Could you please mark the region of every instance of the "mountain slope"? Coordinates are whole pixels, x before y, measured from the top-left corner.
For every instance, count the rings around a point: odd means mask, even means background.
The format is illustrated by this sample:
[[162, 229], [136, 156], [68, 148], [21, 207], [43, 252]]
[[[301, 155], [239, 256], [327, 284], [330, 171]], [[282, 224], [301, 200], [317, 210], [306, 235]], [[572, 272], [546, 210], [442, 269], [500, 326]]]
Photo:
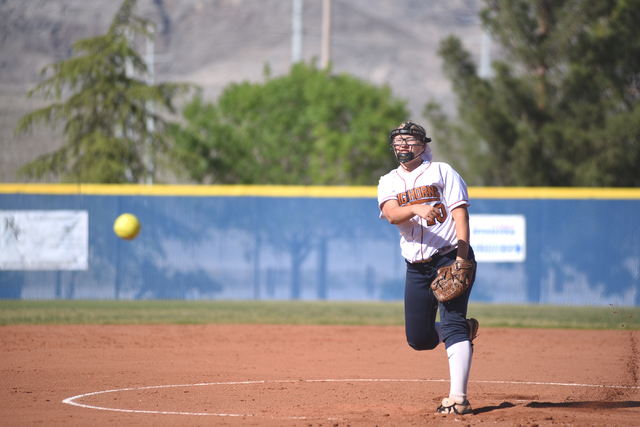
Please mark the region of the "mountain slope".
[[[422, 122], [421, 110], [430, 97], [442, 103], [447, 111], [454, 112], [454, 102], [448, 82], [442, 75], [437, 51], [439, 40], [452, 33], [458, 35], [474, 55], [479, 56], [481, 31], [477, 18], [480, 0], [454, 0], [447, 2], [431, 0], [332, 0], [331, 69], [337, 73], [346, 72], [378, 85], [389, 84], [395, 95], [407, 100], [414, 120]], [[155, 47], [155, 81], [188, 81], [200, 85], [209, 99], [213, 100], [228, 83], [241, 80], [261, 81], [264, 67], [268, 63], [274, 76], [287, 73], [291, 63], [292, 0], [139, 0], [137, 11], [157, 24]], [[105, 33], [120, 3], [107, 0], [5, 0], [0, 3], [0, 168], [0, 182], [15, 182], [15, 172], [19, 166], [60, 146], [60, 137], [46, 128], [18, 138], [12, 135], [16, 122], [24, 113], [46, 104], [40, 99], [26, 99], [26, 93], [38, 83], [40, 70], [46, 65], [70, 57], [73, 43], [80, 38]], [[320, 60], [322, 0], [303, 0], [303, 59], [307, 61]], [[145, 52], [144, 41], [139, 40], [141, 54]]]

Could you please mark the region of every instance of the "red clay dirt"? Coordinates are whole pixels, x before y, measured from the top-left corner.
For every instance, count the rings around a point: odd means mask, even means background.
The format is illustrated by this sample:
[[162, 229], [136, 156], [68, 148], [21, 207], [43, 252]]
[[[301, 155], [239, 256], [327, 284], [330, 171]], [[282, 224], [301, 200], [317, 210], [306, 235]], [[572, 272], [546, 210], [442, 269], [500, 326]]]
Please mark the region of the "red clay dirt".
[[475, 415], [459, 416], [433, 414], [440, 401], [448, 392], [448, 363], [443, 345], [430, 352], [416, 352], [406, 344], [403, 327], [258, 325], [77, 325], [69, 326], [0, 326], [1, 424], [5, 426], [88, 426], [125, 425], [148, 426], [291, 426], [310, 427], [454, 425], [459, 426], [640, 426], [639, 331], [590, 331], [481, 328], [476, 342], [469, 392]]

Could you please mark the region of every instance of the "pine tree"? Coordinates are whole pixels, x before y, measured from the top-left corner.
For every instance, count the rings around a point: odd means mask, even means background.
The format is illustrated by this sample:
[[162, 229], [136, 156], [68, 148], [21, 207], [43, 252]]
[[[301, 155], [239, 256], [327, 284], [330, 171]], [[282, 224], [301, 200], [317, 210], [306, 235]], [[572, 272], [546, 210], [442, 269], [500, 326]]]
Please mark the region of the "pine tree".
[[479, 77], [470, 54], [463, 49], [460, 40], [452, 36], [441, 42], [439, 54], [443, 58], [445, 72], [452, 82], [458, 101], [458, 123], [451, 123], [438, 105], [432, 102], [425, 107], [425, 115], [434, 127], [435, 142], [440, 140], [449, 157], [473, 185], [574, 186], [639, 186], [640, 178], [636, 171], [640, 156], [640, 28], [637, 24], [640, 14], [640, 0], [606, 0], [595, 2], [584, 0], [485, 0], [486, 6], [481, 14], [483, 25], [502, 46], [503, 58], [493, 63], [494, 77], [487, 79]]
[[155, 110], [160, 107], [174, 114], [174, 97], [187, 92], [191, 86], [187, 84], [166, 83], [153, 85], [147, 84], [144, 77], [147, 71], [146, 64], [132, 42], [136, 35], [151, 37], [150, 22], [134, 14], [136, 0], [125, 0], [118, 11], [108, 32], [100, 36], [78, 40], [74, 45], [74, 56], [46, 67], [42, 71], [42, 81], [27, 95], [41, 94], [45, 100], [56, 100], [50, 105], [21, 117], [16, 128], [16, 134], [24, 133], [41, 123], [51, 127], [61, 124], [64, 143], [57, 151], [41, 156], [21, 168], [17, 174], [37, 180], [58, 179], [64, 182], [103, 183], [139, 183], [154, 176], [154, 158], [170, 152], [171, 147], [163, 131], [167, 123]]

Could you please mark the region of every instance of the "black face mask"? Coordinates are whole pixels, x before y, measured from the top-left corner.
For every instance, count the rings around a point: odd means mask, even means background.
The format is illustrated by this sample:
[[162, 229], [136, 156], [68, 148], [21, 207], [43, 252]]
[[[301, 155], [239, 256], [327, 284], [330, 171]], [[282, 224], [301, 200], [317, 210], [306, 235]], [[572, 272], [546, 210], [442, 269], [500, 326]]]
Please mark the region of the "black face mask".
[[[406, 163], [411, 161], [417, 156], [412, 152], [414, 151], [408, 151], [410, 152], [400, 153], [396, 153], [396, 157], [400, 163]], [[423, 147], [423, 151], [419, 154], [420, 156], [424, 153], [425, 149]]]

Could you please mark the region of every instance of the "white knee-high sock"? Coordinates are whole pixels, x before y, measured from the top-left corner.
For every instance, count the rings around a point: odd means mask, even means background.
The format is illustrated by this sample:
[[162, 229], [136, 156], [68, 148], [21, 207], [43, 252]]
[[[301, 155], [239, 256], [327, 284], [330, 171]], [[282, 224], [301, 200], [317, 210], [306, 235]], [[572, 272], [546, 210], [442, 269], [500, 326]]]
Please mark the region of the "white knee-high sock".
[[447, 350], [450, 372], [450, 393], [449, 398], [454, 400], [458, 403], [462, 403], [467, 397], [467, 388], [472, 358], [471, 345], [469, 341], [462, 341], [450, 346]]

